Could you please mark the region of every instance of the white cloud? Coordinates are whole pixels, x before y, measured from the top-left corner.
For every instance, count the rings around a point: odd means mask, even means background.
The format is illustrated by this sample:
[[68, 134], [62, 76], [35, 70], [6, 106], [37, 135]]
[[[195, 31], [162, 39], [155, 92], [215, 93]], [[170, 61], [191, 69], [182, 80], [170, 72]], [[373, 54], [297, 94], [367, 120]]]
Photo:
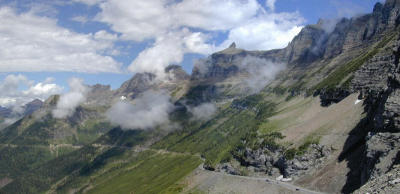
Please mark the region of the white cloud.
[[110, 24], [112, 29], [117, 32], [123, 33], [122, 38], [131, 40], [140, 41], [147, 39], [156, 37], [156, 36], [165, 34], [167, 29], [169, 29], [173, 21], [168, 9], [165, 8], [166, 0], [157, 0], [135, 1], [126, 1], [110, 0], [100, 4], [101, 12], [96, 17], [99, 21]]
[[89, 20], [87, 17], [83, 16], [75, 16], [71, 18], [71, 20], [76, 22], [83, 23], [83, 24], [88, 22]]
[[[109, 24], [113, 31], [121, 33], [121, 38], [140, 42], [146, 40], [154, 40], [154, 45], [142, 51], [129, 67], [131, 72], [151, 72], [162, 76], [165, 67], [170, 64], [180, 64], [185, 53], [193, 53], [208, 54], [215, 51], [215, 46], [210, 42], [213, 40], [211, 35], [215, 32], [230, 32], [227, 40], [216, 48], [222, 49], [235, 41], [242, 48], [252, 50], [264, 50], [284, 47], [301, 30], [302, 18], [298, 13], [273, 13], [275, 1], [267, 0], [267, 4], [272, 12], [265, 11], [260, 4], [255, 0], [184, 0], [180, 1], [164, 0], [131, 1], [111, 0], [105, 0], [97, 2], [102, 11], [96, 15], [95, 20]], [[89, 1], [88, 5], [94, 5], [93, 1]]]
[[206, 38], [201, 32], [195, 33], [190, 32], [186, 29], [178, 32], [172, 32], [162, 36], [160, 35], [156, 40], [153, 46], [148, 48], [141, 52], [128, 68], [131, 72], [148, 72], [156, 74], [158, 79], [164, 79], [166, 75], [164, 70], [168, 65], [173, 64], [179, 64], [183, 59], [184, 54], [189, 52], [194, 53], [200, 53], [205, 54], [212, 51], [213, 47], [204, 43]]
[[73, 0], [71, 1], [78, 2], [90, 5], [94, 5], [104, 1], [105, 0]]
[[163, 92], [157, 91], [147, 91], [137, 98], [131, 103], [125, 100], [116, 103], [107, 111], [106, 115], [110, 122], [114, 124], [118, 125], [125, 129], [148, 129], [153, 128], [164, 123], [169, 122], [169, 113], [173, 107], [173, 105], [170, 101], [170, 96]]
[[266, 0], [266, 2], [265, 3], [268, 8], [273, 11], [275, 10], [275, 4], [276, 0]]
[[217, 111], [217, 107], [212, 103], [204, 103], [200, 105], [195, 107], [189, 108], [189, 110], [193, 115], [193, 119], [198, 120], [206, 120], [212, 117], [215, 112]]
[[232, 28], [245, 22], [255, 16], [260, 11], [261, 7], [256, 0], [205, 0], [201, 1], [195, 0], [184, 0], [172, 6], [173, 17], [178, 24], [178, 25], [204, 29], [205, 30], [215, 31], [216, 30], [228, 30]]
[[272, 62], [272, 61], [257, 57], [249, 56], [248, 56], [237, 62], [238, 67], [242, 70], [247, 72], [249, 75], [247, 79], [246, 78], [244, 82], [249, 89], [250, 87], [250, 92], [255, 93], [256, 93], [263, 89], [269, 82], [273, 80], [278, 73], [282, 71], [286, 67], [284, 64], [276, 63]]
[[23, 94], [27, 96], [44, 96], [50, 93], [55, 93], [56, 91], [59, 92], [60, 90], [59, 86], [53, 83], [47, 83], [49, 84], [43, 83], [38, 83], [34, 85], [27, 90], [22, 92], [24, 93]]
[[113, 49], [113, 43], [109, 40], [99, 40], [92, 34], [79, 34], [58, 26], [56, 20], [45, 17], [35, 15], [33, 11], [17, 14], [13, 9], [6, 7], [0, 7], [0, 44], [4, 49], [0, 49], [0, 72], [18, 72], [59, 71], [65, 71], [95, 73], [100, 72], [120, 72], [120, 65], [111, 57], [104, 54]]
[[76, 78], [71, 78], [68, 82], [70, 89], [70, 91], [60, 96], [60, 98], [58, 102], [57, 103], [56, 107], [52, 112], [53, 116], [56, 118], [65, 118], [72, 115], [75, 111], [76, 107], [77, 107], [82, 103], [86, 101], [86, 96], [89, 91], [89, 88], [85, 85], [84, 84], [82, 79]]
[[31, 101], [35, 99], [45, 100], [51, 95], [56, 94], [62, 92], [63, 88], [54, 83], [54, 78], [48, 78], [43, 82], [36, 83], [33, 81], [22, 75], [14, 75], [12, 74], [7, 76], [0, 84], [0, 106], [9, 107], [18, 107], [22, 106]]
[[283, 48], [300, 32], [302, 28], [301, 24], [303, 20], [298, 14], [294, 13], [291, 14], [285, 13], [281, 14], [271, 14], [258, 17], [251, 20], [244, 24], [234, 28], [229, 32], [228, 39], [221, 44], [219, 48], [222, 49], [228, 47], [232, 42], [236, 42], [238, 47], [247, 49], [252, 50], [266, 50], [279, 48]]
[[94, 34], [94, 38], [97, 40], [108, 41], [116, 41], [118, 38], [119, 37], [115, 34], [108, 33], [108, 32], [104, 30], [101, 30], [99, 31]]
[[211, 0], [184, 0], [177, 3], [169, 0], [124, 1], [118, 0], [111, 0], [100, 3], [100, 7], [103, 11], [96, 16], [97, 20], [110, 24], [112, 29], [123, 34], [122, 38], [138, 41], [155, 38], [168, 32], [172, 29], [177, 29], [184, 26], [209, 30], [227, 30], [235, 26], [244, 22], [257, 14], [260, 7], [256, 0], [223, 0], [219, 1]]

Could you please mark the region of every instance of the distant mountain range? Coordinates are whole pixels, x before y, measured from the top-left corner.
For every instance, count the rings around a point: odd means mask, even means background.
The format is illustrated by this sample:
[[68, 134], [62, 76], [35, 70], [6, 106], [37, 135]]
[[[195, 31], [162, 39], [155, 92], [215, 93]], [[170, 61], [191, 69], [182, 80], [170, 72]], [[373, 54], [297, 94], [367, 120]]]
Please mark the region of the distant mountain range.
[[19, 112], [14, 111], [12, 107], [11, 108], [3, 107], [0, 106], [0, 128], [6, 127], [6, 125], [13, 124], [11, 123], [23, 117], [31, 114], [42, 107], [43, 103], [41, 100], [37, 99], [34, 100], [28, 103], [21, 107], [22, 111], [21, 109]]

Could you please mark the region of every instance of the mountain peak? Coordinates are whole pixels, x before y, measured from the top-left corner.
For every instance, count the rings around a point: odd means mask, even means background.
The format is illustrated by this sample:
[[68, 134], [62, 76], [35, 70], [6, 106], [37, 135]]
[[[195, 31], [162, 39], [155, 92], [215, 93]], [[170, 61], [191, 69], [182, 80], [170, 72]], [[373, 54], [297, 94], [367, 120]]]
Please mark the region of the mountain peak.
[[28, 103], [24, 106], [25, 108], [24, 115], [29, 115], [31, 114], [42, 107], [44, 104], [44, 102], [38, 99], [34, 99], [34, 100]]
[[185, 80], [189, 79], [190, 76], [184, 71], [180, 65], [170, 65], [165, 68], [165, 72], [168, 73], [172, 74], [176, 80]]
[[236, 43], [235, 42], [231, 43], [232, 44], [228, 47], [231, 48], [236, 48]]

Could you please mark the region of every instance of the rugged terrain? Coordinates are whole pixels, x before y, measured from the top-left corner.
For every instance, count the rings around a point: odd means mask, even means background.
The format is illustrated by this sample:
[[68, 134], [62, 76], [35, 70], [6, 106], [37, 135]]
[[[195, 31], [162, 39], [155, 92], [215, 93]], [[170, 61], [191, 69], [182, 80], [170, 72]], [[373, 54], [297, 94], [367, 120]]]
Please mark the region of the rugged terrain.
[[[316, 24], [307, 26], [292, 40], [286, 48], [267, 51], [248, 51], [237, 48], [234, 43], [228, 48], [197, 62], [190, 76], [180, 66], [172, 65], [165, 69], [166, 80], [160, 80], [152, 73], [137, 74], [116, 90], [111, 90], [109, 86], [97, 85], [91, 86], [85, 102], [79, 105], [71, 116], [61, 119], [54, 118], [51, 113], [60, 99], [58, 95], [50, 97], [38, 110], [29, 109], [29, 114], [0, 132], [0, 193], [213, 193], [237, 192], [242, 193], [292, 193], [301, 192], [350, 193], [379, 192], [394, 193], [399, 192], [400, 134], [400, 70], [399, 66], [400, 50], [400, 0], [387, 0], [385, 4], [377, 3], [372, 13], [354, 18], [335, 21], [321, 20]], [[114, 104], [123, 101], [134, 103], [149, 90], [167, 92], [173, 105], [167, 122], [148, 129], [135, 128], [127, 129], [109, 122], [106, 113]], [[194, 109], [205, 104], [216, 107], [204, 117], [196, 117]]]

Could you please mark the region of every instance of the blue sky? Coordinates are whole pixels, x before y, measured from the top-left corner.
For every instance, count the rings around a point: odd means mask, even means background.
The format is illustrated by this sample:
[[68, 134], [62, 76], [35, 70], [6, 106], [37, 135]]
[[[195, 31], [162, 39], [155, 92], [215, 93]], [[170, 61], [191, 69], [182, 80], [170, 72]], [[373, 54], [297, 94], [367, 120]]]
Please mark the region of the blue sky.
[[379, 0], [224, 0], [212, 1], [178, 0], [115, 1], [109, 0], [74, 0], [70, 1], [60, 0], [0, 0], [0, 19], [4, 24], [0, 24], [0, 37], [5, 37], [2, 44], [9, 45], [0, 55], [0, 78], [3, 82], [0, 87], [6, 88], [7, 84], [5, 78], [10, 75], [21, 75], [26, 78], [10, 79], [17, 83], [18, 91], [26, 90], [40, 83], [52, 84], [42, 88], [37, 87], [40, 98], [55, 92], [64, 92], [68, 90], [67, 80], [73, 77], [82, 78], [86, 84], [109, 84], [115, 89], [137, 72], [148, 71], [163, 76], [161, 70], [168, 64], [181, 64], [188, 73], [192, 69], [193, 61], [225, 47], [233, 41], [240, 47], [251, 50], [265, 50], [284, 47], [298, 32], [304, 25], [316, 23], [319, 18], [327, 18], [350, 17], [358, 14], [371, 12], [373, 5]]

